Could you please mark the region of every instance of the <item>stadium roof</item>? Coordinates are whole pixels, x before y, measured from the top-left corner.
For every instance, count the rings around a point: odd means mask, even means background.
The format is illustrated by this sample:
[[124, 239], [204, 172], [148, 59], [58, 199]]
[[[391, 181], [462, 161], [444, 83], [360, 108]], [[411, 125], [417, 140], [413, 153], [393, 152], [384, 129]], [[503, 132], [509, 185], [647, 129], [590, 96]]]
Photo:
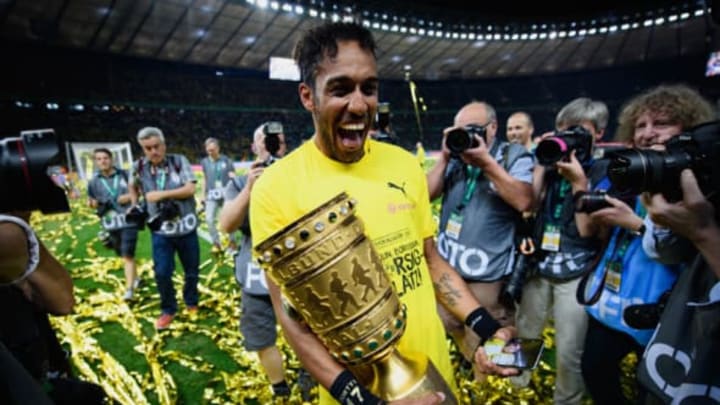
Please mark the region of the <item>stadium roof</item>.
[[534, 3], [510, 1], [391, 1], [367, 0], [359, 2], [312, 0], [286, 1], [264, 0], [0, 0], [0, 37], [9, 40], [28, 41], [95, 51], [228, 68], [267, 70], [270, 56], [290, 57], [293, 44], [302, 31], [327, 19], [359, 21], [374, 31], [379, 47], [380, 77], [401, 79], [409, 72], [417, 79], [510, 77], [520, 75], [536, 75], [607, 67], [700, 54], [708, 50], [713, 23], [707, 3], [692, 1], [547, 1]]

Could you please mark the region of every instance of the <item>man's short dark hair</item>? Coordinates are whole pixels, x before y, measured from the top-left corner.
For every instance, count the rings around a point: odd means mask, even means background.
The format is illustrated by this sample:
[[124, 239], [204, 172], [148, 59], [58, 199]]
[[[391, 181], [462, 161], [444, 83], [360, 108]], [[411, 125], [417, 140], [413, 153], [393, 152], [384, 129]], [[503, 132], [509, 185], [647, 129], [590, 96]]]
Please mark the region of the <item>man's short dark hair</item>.
[[313, 88], [317, 72], [317, 67], [325, 57], [334, 58], [337, 54], [338, 49], [337, 45], [338, 41], [357, 41], [362, 49], [371, 52], [374, 57], [376, 46], [371, 31], [355, 23], [335, 22], [315, 27], [307, 31], [294, 47], [293, 56], [300, 70], [302, 82]]
[[113, 155], [111, 151], [109, 149], [102, 147], [101, 148], [97, 148], [93, 150], [93, 155], [95, 155], [97, 153], [105, 153], [108, 157], [112, 159]]

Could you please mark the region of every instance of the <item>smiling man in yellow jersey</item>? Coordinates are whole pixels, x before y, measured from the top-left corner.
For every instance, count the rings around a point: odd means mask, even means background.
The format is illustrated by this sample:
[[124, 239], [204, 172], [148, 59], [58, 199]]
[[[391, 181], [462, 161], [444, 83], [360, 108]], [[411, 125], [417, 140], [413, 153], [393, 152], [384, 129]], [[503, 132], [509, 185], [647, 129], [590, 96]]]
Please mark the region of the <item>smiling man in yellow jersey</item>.
[[[333, 23], [310, 30], [295, 47], [295, 56], [303, 78], [299, 88], [301, 103], [313, 116], [315, 134], [311, 140], [269, 168], [256, 184], [251, 196], [250, 215], [254, 246], [344, 190], [358, 201], [357, 214], [364, 222], [366, 231], [378, 252], [385, 268], [407, 310], [407, 330], [399, 342], [400, 350], [423, 352], [428, 356], [451, 387], [455, 387], [444, 330], [436, 309], [436, 297], [457, 317], [473, 327], [485, 339], [495, 334], [506, 341], [514, 330], [502, 329], [479, 305], [461, 278], [438, 254], [433, 239], [435, 227], [431, 214], [425, 175], [411, 154], [395, 146], [370, 140], [367, 135], [377, 108], [378, 82], [373, 40], [369, 31], [355, 24]], [[341, 404], [374, 404], [382, 402], [358, 383], [350, 372], [332, 358], [325, 347], [307, 327], [291, 319], [283, 310], [278, 286], [268, 280], [269, 288], [276, 312], [286, 337], [305, 367], [325, 389], [321, 390], [321, 403], [334, 403], [328, 392]], [[442, 394], [431, 393], [419, 398], [402, 400], [393, 403], [435, 404], [443, 401]], [[511, 374], [516, 370], [501, 369], [486, 360], [480, 349], [477, 358], [488, 373]]]

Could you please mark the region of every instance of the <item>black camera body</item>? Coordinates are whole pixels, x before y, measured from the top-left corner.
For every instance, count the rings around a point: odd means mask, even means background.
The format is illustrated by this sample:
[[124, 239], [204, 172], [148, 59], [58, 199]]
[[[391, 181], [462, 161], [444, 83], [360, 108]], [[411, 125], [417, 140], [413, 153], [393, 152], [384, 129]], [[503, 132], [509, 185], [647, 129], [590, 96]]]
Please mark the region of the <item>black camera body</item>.
[[682, 199], [682, 193], [679, 183], [682, 170], [691, 169], [703, 194], [717, 206], [717, 195], [720, 190], [720, 120], [698, 125], [689, 131], [671, 138], [665, 145], [665, 151], [630, 149], [613, 152], [608, 167], [608, 176], [613, 185], [620, 190], [632, 191], [637, 194], [642, 192], [661, 193], [669, 201], [678, 201]]
[[280, 142], [279, 135], [283, 133], [284, 129], [282, 123], [275, 121], [269, 121], [263, 125], [263, 133], [266, 135], [264, 140], [266, 149], [271, 156], [276, 156], [280, 148]]
[[264, 167], [268, 167], [275, 163], [275, 162], [279, 160], [278, 158], [272, 155], [270, 155], [266, 160], [262, 162], [262, 166]]
[[575, 151], [575, 155], [578, 161], [582, 164], [589, 162], [592, 157], [593, 137], [591, 133], [582, 126], [576, 125], [562, 131], [556, 131], [554, 135], [544, 139], [538, 144], [535, 151], [535, 155], [539, 163], [544, 166], [550, 166], [562, 160], [567, 161], [572, 151]]
[[445, 139], [445, 143], [452, 155], [456, 156], [461, 154], [468, 149], [474, 148], [479, 146], [479, 144], [473, 135], [478, 135], [487, 143], [486, 127], [478, 125], [471, 124], [461, 128], [455, 128], [448, 132]]
[[145, 224], [147, 217], [147, 213], [141, 206], [135, 205], [126, 213], [125, 218], [126, 222], [134, 225], [141, 229], [145, 226]]
[[612, 204], [605, 199], [607, 192], [601, 191], [593, 191], [589, 192], [581, 191], [574, 195], [575, 212], [586, 213], [592, 213], [604, 208], [612, 207]]
[[110, 232], [105, 230], [100, 230], [97, 235], [98, 239], [104, 247], [110, 249], [114, 249], [115, 247], [115, 242], [113, 237]]
[[173, 220], [180, 216], [180, 207], [176, 202], [168, 200], [164, 200], [157, 203], [158, 208], [158, 212], [152, 216], [147, 219], [147, 224], [148, 228], [152, 231], [158, 231], [161, 227], [163, 222]]
[[0, 201], [0, 212], [40, 210], [44, 213], [69, 212], [70, 210], [64, 190], [57, 186], [48, 174], [49, 166], [61, 163], [62, 157], [60, 143], [53, 129], [39, 129], [35, 130], [22, 131], [19, 137], [10, 137], [0, 140], [0, 182], [4, 190], [8, 190]]
[[113, 206], [111, 203], [107, 202], [98, 202], [97, 209], [96, 207], [96, 212], [97, 216], [101, 218], [103, 217], [109, 212], [113, 210]]

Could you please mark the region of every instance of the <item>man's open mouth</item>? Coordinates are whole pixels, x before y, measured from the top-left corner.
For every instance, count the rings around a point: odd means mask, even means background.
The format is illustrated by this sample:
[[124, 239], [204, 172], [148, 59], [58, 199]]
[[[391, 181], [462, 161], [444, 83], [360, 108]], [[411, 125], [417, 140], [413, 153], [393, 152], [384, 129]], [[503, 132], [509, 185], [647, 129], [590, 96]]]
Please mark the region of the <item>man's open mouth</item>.
[[356, 149], [362, 147], [363, 140], [363, 136], [365, 132], [365, 123], [357, 123], [355, 124], [346, 124], [342, 125], [338, 128], [337, 132], [340, 138], [340, 141], [343, 147], [351, 149]]

